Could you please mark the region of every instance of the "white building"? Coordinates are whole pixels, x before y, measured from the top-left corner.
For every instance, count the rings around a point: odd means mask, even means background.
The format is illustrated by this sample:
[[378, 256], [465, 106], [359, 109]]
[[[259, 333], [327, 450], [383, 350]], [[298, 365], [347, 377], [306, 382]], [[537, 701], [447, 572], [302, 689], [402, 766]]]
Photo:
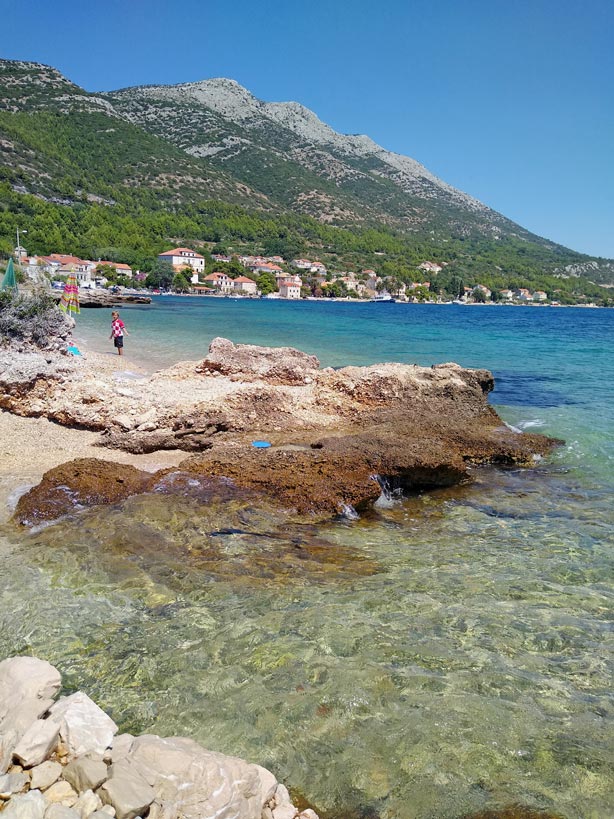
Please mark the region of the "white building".
[[[191, 267], [196, 275], [196, 283], [198, 280], [198, 274], [204, 272], [205, 264], [205, 260], [203, 256], [190, 249], [179, 247], [165, 252], [158, 255], [158, 260], [170, 262], [174, 269], [181, 270], [187, 266]], [[194, 281], [194, 274], [191, 279]]]
[[233, 288], [236, 293], [243, 293], [247, 295], [257, 295], [257, 283], [253, 280], [244, 276], [239, 276], [233, 280]]
[[280, 282], [279, 288], [280, 296], [287, 299], [300, 299], [301, 295], [301, 289], [302, 283], [288, 280]]
[[233, 292], [234, 288], [234, 280], [225, 273], [219, 272], [215, 272], [208, 275], [204, 278], [204, 281], [211, 286], [218, 292], [226, 294]]

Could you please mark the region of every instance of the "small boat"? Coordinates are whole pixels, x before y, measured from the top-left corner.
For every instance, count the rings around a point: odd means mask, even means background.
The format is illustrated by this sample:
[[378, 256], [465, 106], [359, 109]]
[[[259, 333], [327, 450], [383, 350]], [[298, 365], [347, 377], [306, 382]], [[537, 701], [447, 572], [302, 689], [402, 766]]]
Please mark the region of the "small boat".
[[376, 296], [370, 300], [371, 302], [382, 303], [393, 303], [396, 301], [395, 298], [390, 295], [390, 293], [384, 291]]

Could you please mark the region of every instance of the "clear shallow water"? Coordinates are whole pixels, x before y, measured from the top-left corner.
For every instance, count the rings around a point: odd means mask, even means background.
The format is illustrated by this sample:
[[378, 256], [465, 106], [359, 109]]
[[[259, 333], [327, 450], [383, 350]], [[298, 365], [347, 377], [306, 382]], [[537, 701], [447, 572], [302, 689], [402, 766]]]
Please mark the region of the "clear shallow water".
[[[449, 360], [493, 369], [499, 380], [494, 402], [507, 422], [565, 438], [567, 443], [535, 471], [477, 471], [475, 485], [411, 498], [362, 520], [315, 527], [294, 527], [260, 504], [222, 488], [188, 485], [184, 496], [155, 495], [131, 499], [116, 508], [91, 511], [29, 536], [3, 532], [0, 654], [35, 653], [60, 666], [68, 686], [86, 688], [125, 729], [188, 734], [207, 746], [261, 762], [317, 806], [339, 817], [458, 817], [469, 812], [515, 803], [553, 810], [568, 818], [614, 816], [614, 726], [612, 617], [614, 597], [613, 429], [614, 315], [612, 311], [216, 301], [205, 303], [169, 298], [149, 313], [139, 307], [121, 311], [133, 335], [126, 342], [153, 357], [162, 334], [168, 357], [181, 347], [200, 357], [215, 334], [238, 341], [299, 346], [331, 365], [396, 360], [426, 363]], [[80, 316], [80, 330], [93, 348], [108, 316], [94, 310]]]

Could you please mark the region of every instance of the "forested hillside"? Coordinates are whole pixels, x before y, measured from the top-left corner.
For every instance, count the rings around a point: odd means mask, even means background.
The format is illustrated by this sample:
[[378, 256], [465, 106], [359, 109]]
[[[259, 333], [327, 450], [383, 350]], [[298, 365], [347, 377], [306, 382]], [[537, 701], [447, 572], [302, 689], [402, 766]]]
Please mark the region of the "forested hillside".
[[[199, 102], [198, 118], [194, 100], [143, 94], [137, 89], [95, 96], [73, 85], [53, 69], [34, 64], [0, 61], [0, 253], [12, 251], [16, 227], [28, 230], [28, 250], [33, 253], [64, 251], [91, 258], [116, 259], [147, 270], [158, 252], [176, 243], [205, 248], [217, 243], [232, 251], [315, 257], [336, 270], [371, 268], [402, 280], [416, 278], [416, 266], [426, 259], [448, 263], [442, 275], [493, 288], [523, 286], [561, 292], [567, 300], [605, 299], [609, 294], [588, 280], [614, 281], [614, 268], [605, 260], [596, 260], [534, 236], [440, 181], [408, 157], [394, 170], [395, 155], [374, 153], [369, 140], [338, 136], [309, 112], [262, 103], [266, 114], [261, 123], [237, 115], [236, 84], [232, 84], [234, 120]], [[309, 154], [305, 133], [321, 140]], [[192, 116], [199, 122], [190, 142], [188, 125]], [[238, 144], [246, 150], [228, 150]]]

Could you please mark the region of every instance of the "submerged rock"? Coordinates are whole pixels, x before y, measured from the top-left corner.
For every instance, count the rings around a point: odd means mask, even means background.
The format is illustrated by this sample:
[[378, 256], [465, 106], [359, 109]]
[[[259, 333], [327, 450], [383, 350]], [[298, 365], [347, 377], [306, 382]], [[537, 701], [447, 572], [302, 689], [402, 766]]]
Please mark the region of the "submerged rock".
[[132, 466], [94, 459], [78, 459], [61, 465], [45, 473], [41, 482], [30, 490], [19, 499], [14, 518], [24, 525], [34, 525], [43, 521], [53, 520], [77, 509], [93, 505], [113, 503], [132, 495], [147, 491], [152, 484], [152, 474], [137, 469]]

